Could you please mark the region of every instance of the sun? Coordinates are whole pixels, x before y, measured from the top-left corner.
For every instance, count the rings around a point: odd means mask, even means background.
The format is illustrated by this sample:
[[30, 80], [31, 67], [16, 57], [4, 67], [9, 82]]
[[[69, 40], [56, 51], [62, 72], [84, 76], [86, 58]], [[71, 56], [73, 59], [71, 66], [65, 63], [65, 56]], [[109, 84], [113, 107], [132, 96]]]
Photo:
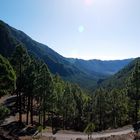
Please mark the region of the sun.
[[84, 1], [87, 6], [91, 6], [93, 4], [93, 0], [84, 0]]

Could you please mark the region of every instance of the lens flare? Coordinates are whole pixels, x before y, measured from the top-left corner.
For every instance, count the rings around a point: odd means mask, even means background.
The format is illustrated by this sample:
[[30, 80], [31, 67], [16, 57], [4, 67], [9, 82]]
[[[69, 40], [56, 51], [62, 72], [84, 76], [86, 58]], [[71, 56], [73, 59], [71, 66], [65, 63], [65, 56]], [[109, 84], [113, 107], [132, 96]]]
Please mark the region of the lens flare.
[[81, 33], [84, 32], [85, 29], [83, 25], [81, 25], [78, 27], [78, 31]]

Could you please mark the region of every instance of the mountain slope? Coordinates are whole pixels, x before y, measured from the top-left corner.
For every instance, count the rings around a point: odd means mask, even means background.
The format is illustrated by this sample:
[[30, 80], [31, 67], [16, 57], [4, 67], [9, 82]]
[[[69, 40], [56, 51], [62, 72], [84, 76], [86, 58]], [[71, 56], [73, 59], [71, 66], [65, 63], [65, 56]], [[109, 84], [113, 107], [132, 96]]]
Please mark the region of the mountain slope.
[[93, 59], [95, 60], [89, 60], [75, 59], [71, 58], [70, 60], [69, 58], [69, 62], [70, 62], [74, 65], [78, 67], [79, 69], [83, 69], [84, 72], [93, 73], [99, 73], [103, 75], [112, 75], [114, 74], [124, 67], [130, 63], [133, 59], [116, 60], [110, 60], [104, 61]]
[[121, 89], [127, 86], [127, 81], [130, 77], [134, 69], [135, 64], [137, 60], [140, 61], [140, 58], [137, 58], [135, 59], [125, 67], [117, 73], [109, 78], [105, 80], [101, 83], [101, 87], [102, 85], [103, 87], [111, 89], [112, 88], [119, 88]]
[[131, 59], [119, 61], [111, 61], [91, 60], [87, 61], [78, 59], [74, 59], [66, 58], [62, 56], [47, 46], [43, 44], [39, 43], [35, 41], [23, 32], [16, 29], [12, 27], [0, 20], [0, 54], [1, 54], [6, 57], [10, 57], [14, 51], [15, 50], [15, 46], [20, 43], [24, 45], [23, 46], [27, 48], [28, 52], [33, 54], [43, 60], [48, 66], [51, 72], [54, 74], [58, 73], [63, 79], [68, 80], [72, 82], [78, 83], [80, 85], [84, 88], [89, 88], [97, 86], [98, 81], [100, 81], [100, 79], [104, 79], [108, 77], [109, 75], [113, 74], [119, 70], [132, 60]]
[[18, 30], [10, 26], [2, 21], [0, 21], [0, 54], [1, 54], [6, 57], [10, 57], [14, 51], [17, 44], [22, 43], [25, 48], [31, 53], [43, 60], [48, 66], [51, 72], [54, 74], [58, 73], [63, 79], [71, 81], [77, 83], [83, 87], [86, 88], [85, 82], [91, 85], [91, 86], [95, 83], [94, 74], [93, 76], [85, 73], [81, 70], [80, 70], [75, 66], [68, 61], [66, 60], [68, 59], [60, 55], [56, 52], [51, 49], [47, 46], [42, 44], [35, 41], [27, 35], [21, 31]]
[[7, 57], [11, 55], [12, 54], [14, 50], [16, 45], [20, 43], [21, 43], [27, 48], [28, 52], [30, 52], [34, 54], [45, 61], [48, 65], [52, 73], [58, 73], [62, 76], [72, 75], [76, 73], [81, 73], [81, 71], [77, 68], [69, 63], [69, 62], [65, 60], [65, 58], [54, 51], [47, 46], [37, 42], [31, 39], [31, 38], [21, 31], [15, 29], [11, 27], [7, 24], [6, 24], [2, 21], [0, 21], [0, 52], [3, 56]]

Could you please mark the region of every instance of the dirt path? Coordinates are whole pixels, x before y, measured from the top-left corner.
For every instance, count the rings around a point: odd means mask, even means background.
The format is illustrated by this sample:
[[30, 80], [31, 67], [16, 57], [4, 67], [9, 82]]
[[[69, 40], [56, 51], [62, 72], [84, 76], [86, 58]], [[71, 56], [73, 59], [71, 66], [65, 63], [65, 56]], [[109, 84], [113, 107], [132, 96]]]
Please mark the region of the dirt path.
[[[56, 137], [57, 140], [76, 140], [76, 138], [81, 138], [86, 140], [87, 139], [87, 135], [83, 133], [69, 132], [68, 133], [66, 132], [63, 133], [62, 131], [54, 135], [52, 135], [52, 133], [47, 132], [43, 132], [43, 136], [49, 136]], [[114, 130], [110, 130], [113, 132], [108, 132], [94, 133], [92, 134], [92, 138], [97, 138], [108, 137], [114, 135], [118, 135], [127, 134], [133, 132], [133, 130], [130, 126], [130, 128], [124, 128], [122, 131], [122, 128]]]
[[6, 101], [9, 97], [9, 95], [7, 95], [0, 98], [0, 104], [3, 104], [5, 100]]
[[[7, 101], [16, 97], [16, 95], [10, 96], [11, 95], [6, 95], [1, 98], [0, 99], [0, 104], [5, 104], [6, 102]], [[5, 125], [17, 120], [16, 116], [11, 116], [13, 115], [9, 116], [6, 118], [2, 124], [3, 125]]]

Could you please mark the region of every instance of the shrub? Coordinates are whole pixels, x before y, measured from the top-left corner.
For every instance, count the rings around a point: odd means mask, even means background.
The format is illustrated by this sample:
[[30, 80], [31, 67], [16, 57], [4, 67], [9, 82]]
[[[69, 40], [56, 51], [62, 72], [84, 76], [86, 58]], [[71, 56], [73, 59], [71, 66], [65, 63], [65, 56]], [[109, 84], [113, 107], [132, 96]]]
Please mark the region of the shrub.
[[9, 112], [10, 112], [9, 109], [1, 105], [0, 106], [0, 124], [3, 123], [4, 119], [8, 116]]

